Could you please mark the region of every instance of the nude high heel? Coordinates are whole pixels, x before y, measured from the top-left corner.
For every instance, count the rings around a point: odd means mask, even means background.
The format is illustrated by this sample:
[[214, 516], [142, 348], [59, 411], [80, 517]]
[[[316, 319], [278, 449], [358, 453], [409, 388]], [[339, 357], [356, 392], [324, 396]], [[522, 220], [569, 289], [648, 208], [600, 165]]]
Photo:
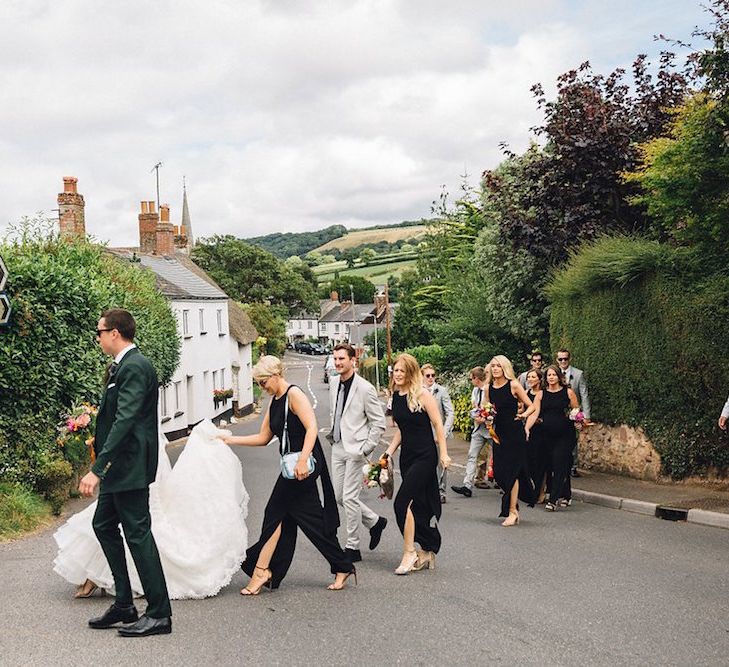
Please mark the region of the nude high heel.
[[396, 575], [406, 575], [410, 572], [415, 570], [418, 562], [418, 556], [417, 552], [413, 550], [412, 552], [407, 552], [409, 555], [406, 561], [405, 555], [403, 558], [403, 563], [397, 567], [395, 571], [394, 571]]
[[240, 591], [240, 594], [244, 596], [254, 596], [260, 594], [261, 590], [265, 587], [272, 589], [272, 573], [270, 569], [257, 566], [255, 566], [254, 573], [257, 570], [266, 574], [266, 578], [255, 588], [250, 587], [253, 580], [252, 576], [247, 586]]
[[357, 574], [356, 569], [353, 565], [353, 569], [349, 572], [346, 575], [338, 586], [335, 582], [329, 585], [326, 589], [335, 591], [344, 589], [347, 581], [351, 575], [354, 577], [355, 587], [357, 584]]
[[74, 599], [90, 598], [95, 594], [97, 590], [100, 591], [100, 594], [103, 598], [106, 594], [105, 588], [99, 588], [97, 584], [90, 580], [86, 580], [86, 582], [78, 587], [76, 592], [74, 595]]
[[518, 512], [514, 511], [510, 511], [508, 517], [503, 521], [501, 525], [505, 527], [509, 527], [514, 526], [519, 524], [519, 516]]
[[418, 554], [418, 560], [416, 564], [413, 569], [416, 571], [420, 571], [424, 569], [429, 569], [427, 570], [435, 569], [435, 552], [423, 551]]

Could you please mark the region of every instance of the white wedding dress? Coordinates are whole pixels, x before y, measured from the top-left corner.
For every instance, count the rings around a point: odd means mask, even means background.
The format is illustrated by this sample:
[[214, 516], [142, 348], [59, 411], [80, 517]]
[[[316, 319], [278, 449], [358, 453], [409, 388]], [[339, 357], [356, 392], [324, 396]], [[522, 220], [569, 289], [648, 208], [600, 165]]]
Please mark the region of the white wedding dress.
[[[166, 438], [160, 431], [160, 448], [157, 478], [150, 488], [150, 509], [153, 533], [160, 555], [170, 599], [202, 598], [216, 595], [231, 579], [244, 559], [248, 541], [246, 520], [249, 496], [243, 484], [240, 460], [220, 438], [224, 434], [208, 419], [194, 427], [173, 469], [165, 450]], [[105, 557], [93, 531], [92, 521], [96, 506], [96, 502], [72, 517], [53, 534], [59, 548], [54, 563], [54, 571], [72, 584], [81, 585], [88, 579], [103, 588], [113, 589], [113, 578]], [[128, 569], [134, 594], [142, 594], [141, 584], [130, 554], [126, 548]]]

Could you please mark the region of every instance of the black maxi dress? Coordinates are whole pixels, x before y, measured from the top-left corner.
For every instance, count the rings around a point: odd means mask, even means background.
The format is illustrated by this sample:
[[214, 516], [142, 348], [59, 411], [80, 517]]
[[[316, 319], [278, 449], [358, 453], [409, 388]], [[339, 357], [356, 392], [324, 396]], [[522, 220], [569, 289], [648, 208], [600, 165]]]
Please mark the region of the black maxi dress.
[[[549, 473], [551, 465], [551, 451], [549, 447], [550, 441], [544, 438], [542, 418], [540, 415], [539, 421], [532, 426], [529, 439], [527, 443], [528, 456], [530, 475], [534, 484], [535, 492], [538, 496], [544, 482], [545, 478]], [[526, 393], [533, 403], [537, 395], [536, 394], [529, 389]]]
[[[279, 475], [265, 510], [261, 535], [257, 543], [248, 548], [242, 569], [251, 577], [262, 548], [281, 523], [281, 534], [269, 566], [272, 573], [271, 588], [277, 588], [289, 569], [294, 556], [298, 527], [302, 531], [329, 563], [333, 574], [353, 571], [353, 566], [338, 543], [336, 533], [339, 522], [338, 511], [326, 460], [318, 437], [312, 453], [316, 461], [315, 471], [304, 480], [290, 480]], [[269, 408], [270, 427], [273, 433], [283, 442], [285, 401], [292, 384], [281, 398], [273, 398]], [[288, 439], [290, 452], [300, 452], [303, 448], [305, 429], [300, 419], [289, 408], [288, 415]], [[316, 480], [321, 480], [324, 501], [322, 506]]]
[[518, 498], [530, 506], [534, 506], [535, 498], [534, 484], [529, 473], [527, 446], [523, 422], [519, 419], [515, 419], [518, 408], [518, 400], [512, 395], [510, 382], [508, 381], [501, 388], [495, 388], [492, 383], [489, 387], [489, 401], [495, 406], [494, 429], [499, 439], [499, 444], [494, 443], [493, 454], [494, 478], [503, 492], [500, 517], [508, 517], [511, 490], [515, 482], [519, 480], [519, 489]]
[[402, 396], [397, 391], [393, 394], [392, 415], [401, 433], [400, 458], [400, 466], [402, 482], [394, 501], [394, 509], [399, 529], [403, 534], [407, 510], [409, 506], [415, 521], [415, 541], [426, 551], [438, 552], [441, 545], [441, 536], [436, 522], [441, 518], [441, 505], [437, 474], [439, 456], [427, 411], [412, 412], [407, 404], [407, 396]]
[[570, 401], [567, 387], [563, 387], [555, 393], [544, 389], [541, 404], [540, 415], [543, 420], [543, 427], [544, 439], [548, 442], [551, 453], [551, 469], [550, 502], [555, 503], [560, 499], [571, 499], [571, 491], [570, 472], [572, 464], [572, 451], [575, 444], [575, 429], [574, 424], [569, 418]]

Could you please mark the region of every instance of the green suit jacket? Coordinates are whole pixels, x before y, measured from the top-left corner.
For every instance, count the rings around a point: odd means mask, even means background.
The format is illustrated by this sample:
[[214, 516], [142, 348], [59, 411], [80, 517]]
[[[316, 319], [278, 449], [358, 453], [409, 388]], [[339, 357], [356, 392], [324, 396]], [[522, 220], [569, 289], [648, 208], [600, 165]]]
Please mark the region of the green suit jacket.
[[153, 365], [134, 347], [124, 355], [115, 372], [109, 379], [98, 411], [94, 446], [96, 458], [92, 471], [101, 478], [100, 493], [110, 493], [147, 488], [155, 479], [158, 461], [158, 381]]

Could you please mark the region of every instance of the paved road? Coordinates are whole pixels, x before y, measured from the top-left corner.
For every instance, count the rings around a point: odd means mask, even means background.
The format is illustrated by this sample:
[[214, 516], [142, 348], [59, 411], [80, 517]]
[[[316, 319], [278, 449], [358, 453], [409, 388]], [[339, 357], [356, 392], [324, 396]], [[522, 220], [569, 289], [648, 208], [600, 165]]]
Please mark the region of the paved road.
[[[72, 588], [50, 570], [55, 550], [51, 530], [0, 547], [0, 665], [90, 665], [383, 664], [471, 665], [485, 662], [551, 665], [715, 665], [729, 662], [729, 593], [726, 531], [688, 524], [676, 524], [581, 503], [557, 514], [525, 509], [521, 526], [507, 530], [499, 525], [497, 491], [482, 491], [470, 499], [450, 497], [442, 518], [443, 546], [435, 570], [398, 578], [391, 573], [400, 558], [401, 539], [392, 521], [379, 548], [359, 565], [359, 586], [338, 593], [324, 590], [330, 578], [326, 563], [302, 537], [292, 569], [280, 590], [245, 599], [237, 595], [246, 578], [240, 573], [219, 596], [207, 600], [173, 602], [174, 633], [140, 640], [119, 638], [114, 631], [87, 630], [85, 620], [106, 608], [108, 600], [70, 600]], [[275, 448], [240, 449], [245, 483], [251, 495], [249, 522], [253, 540], [257, 537], [264, 506], [278, 470]], [[322, 425], [327, 410], [325, 386], [320, 382], [323, 359], [290, 355], [291, 378], [305, 388], [309, 374]], [[392, 504], [367, 491], [368, 503], [393, 520]], [[240, 434], [255, 429], [257, 419], [235, 427]]]

